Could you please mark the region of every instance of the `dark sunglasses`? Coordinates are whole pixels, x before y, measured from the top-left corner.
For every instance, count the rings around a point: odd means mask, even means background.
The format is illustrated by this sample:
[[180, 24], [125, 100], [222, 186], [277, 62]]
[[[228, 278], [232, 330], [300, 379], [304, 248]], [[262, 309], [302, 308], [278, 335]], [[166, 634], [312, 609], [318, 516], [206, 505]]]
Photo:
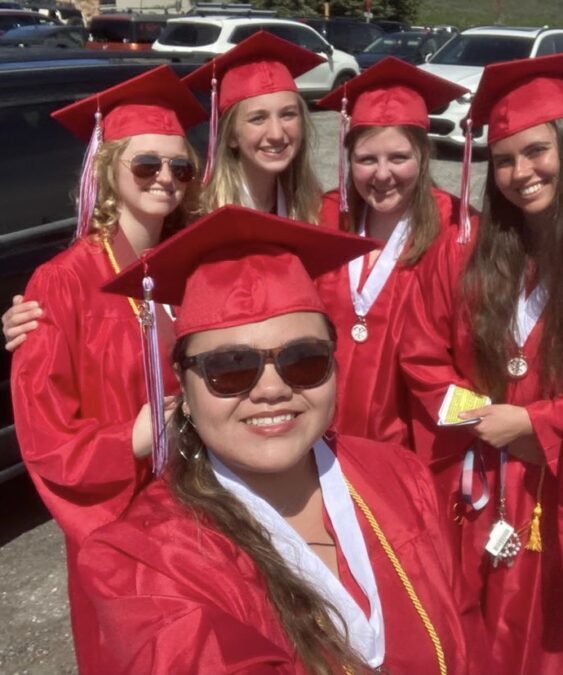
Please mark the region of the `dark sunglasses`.
[[154, 154], [140, 154], [135, 156], [130, 160], [122, 160], [123, 163], [127, 165], [134, 176], [139, 179], [143, 180], [156, 177], [160, 172], [164, 163], [167, 163], [170, 171], [174, 178], [181, 182], [190, 182], [195, 176], [195, 166], [188, 158], [180, 157], [170, 158], [164, 157]]
[[184, 356], [179, 363], [182, 370], [197, 368], [202, 375], [210, 392], [219, 397], [234, 397], [248, 393], [256, 385], [263, 373], [266, 363], [273, 362], [277, 372], [284, 382], [293, 388], [304, 389], [314, 388], [326, 382], [331, 374], [334, 362], [334, 343], [327, 340], [306, 339], [298, 341], [273, 349], [259, 349], [243, 347], [205, 352], [192, 356]]

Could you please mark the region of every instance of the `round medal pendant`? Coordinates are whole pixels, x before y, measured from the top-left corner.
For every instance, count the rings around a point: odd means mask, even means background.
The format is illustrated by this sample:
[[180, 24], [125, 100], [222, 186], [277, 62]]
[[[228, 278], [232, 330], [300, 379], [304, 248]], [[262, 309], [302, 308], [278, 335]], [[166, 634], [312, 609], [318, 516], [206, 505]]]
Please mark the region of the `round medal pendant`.
[[363, 322], [359, 322], [354, 324], [351, 330], [351, 335], [354, 341], [360, 343], [365, 342], [368, 338], [368, 333], [367, 326]]
[[528, 369], [528, 365], [526, 360], [523, 355], [519, 355], [508, 360], [507, 369], [509, 375], [514, 378], [517, 379], [523, 378], [527, 373]]

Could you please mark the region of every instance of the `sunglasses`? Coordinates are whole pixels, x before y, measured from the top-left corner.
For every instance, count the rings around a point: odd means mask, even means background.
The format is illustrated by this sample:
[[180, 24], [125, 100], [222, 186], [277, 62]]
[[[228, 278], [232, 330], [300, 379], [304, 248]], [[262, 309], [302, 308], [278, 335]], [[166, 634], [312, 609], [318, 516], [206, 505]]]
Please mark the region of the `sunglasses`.
[[176, 180], [186, 183], [192, 180], [195, 176], [195, 166], [188, 158], [180, 157], [170, 158], [164, 157], [154, 154], [140, 154], [135, 156], [130, 160], [120, 160], [129, 168], [131, 172], [136, 178], [144, 180], [156, 177], [162, 169], [163, 164], [167, 164], [172, 175]]
[[292, 388], [303, 389], [315, 388], [327, 381], [333, 371], [335, 345], [332, 341], [308, 339], [298, 341], [273, 349], [258, 349], [247, 347], [239, 347], [230, 349], [209, 351], [192, 356], [184, 356], [179, 363], [182, 370], [197, 368], [202, 375], [209, 390], [217, 397], [233, 397], [245, 394], [252, 390], [262, 376], [266, 363], [273, 362], [276, 370], [283, 381]]

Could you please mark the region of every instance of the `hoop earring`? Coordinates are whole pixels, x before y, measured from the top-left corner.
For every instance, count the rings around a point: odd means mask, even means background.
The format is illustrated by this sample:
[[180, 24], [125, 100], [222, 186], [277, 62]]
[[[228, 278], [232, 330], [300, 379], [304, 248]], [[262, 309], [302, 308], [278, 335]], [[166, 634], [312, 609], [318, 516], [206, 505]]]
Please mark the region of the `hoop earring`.
[[181, 406], [182, 412], [184, 416], [184, 420], [180, 429], [180, 434], [183, 435], [186, 431], [189, 426], [196, 430], [196, 426], [193, 420], [189, 411], [188, 405], [186, 401], [184, 401]]

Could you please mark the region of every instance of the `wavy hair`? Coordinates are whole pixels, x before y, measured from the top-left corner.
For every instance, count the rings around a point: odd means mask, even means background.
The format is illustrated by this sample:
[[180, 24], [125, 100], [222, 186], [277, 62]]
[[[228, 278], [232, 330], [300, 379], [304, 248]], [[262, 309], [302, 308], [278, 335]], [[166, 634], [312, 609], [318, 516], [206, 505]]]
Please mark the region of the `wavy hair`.
[[[432, 191], [433, 184], [430, 173], [431, 145], [426, 132], [419, 127], [408, 125], [396, 125], [396, 129], [405, 135], [414, 149], [419, 161], [419, 173], [412, 199], [411, 209], [410, 238], [411, 245], [407, 248], [400, 261], [406, 265], [413, 265], [421, 258], [439, 233], [440, 229], [439, 213]], [[344, 227], [354, 232], [358, 232], [365, 203], [354, 185], [352, 172], [349, 171], [347, 186], [349, 209], [348, 223]], [[378, 126], [360, 126], [352, 129], [348, 134], [345, 141], [345, 146], [350, 164], [354, 149], [359, 141], [377, 133], [384, 127]]]
[[[95, 158], [95, 168], [98, 185], [96, 203], [89, 232], [95, 240], [100, 241], [106, 238], [111, 238], [115, 233], [119, 219], [119, 194], [117, 184], [117, 172], [118, 164], [131, 138], [129, 137], [115, 141], [108, 141], [101, 144]], [[194, 164], [196, 168], [196, 178], [188, 183], [182, 200], [176, 209], [165, 218], [162, 234], [162, 240], [184, 227], [197, 213], [199, 206], [199, 197], [201, 186], [199, 176], [199, 162], [195, 151], [185, 138], [185, 148], [189, 158]]]
[[512, 335], [512, 328], [523, 276], [530, 262], [534, 267], [537, 278], [544, 283], [548, 292], [548, 301], [543, 316], [544, 323], [540, 351], [542, 355], [541, 376], [545, 396], [561, 393], [563, 385], [563, 273], [561, 265], [563, 258], [563, 128], [563, 119], [548, 123], [555, 129], [560, 163], [560, 170], [555, 198], [548, 222], [533, 234], [525, 224], [521, 211], [504, 197], [495, 182], [493, 162], [489, 159], [483, 208], [477, 238], [463, 275], [461, 288], [465, 309], [469, 318], [473, 337], [479, 386], [496, 401], [503, 400], [507, 384], [506, 362], [518, 351]]
[[[315, 137], [315, 132], [309, 111], [301, 96], [297, 95], [299, 111], [303, 126], [303, 136], [300, 148], [290, 165], [279, 177], [286, 198], [289, 218], [317, 224], [321, 203], [322, 191], [312, 167], [312, 144]], [[229, 146], [233, 138], [237, 115], [240, 108], [240, 103], [236, 103], [223, 114], [219, 123], [218, 135], [213, 174], [207, 186], [203, 188], [201, 199], [201, 207], [203, 214], [228, 204], [243, 205], [242, 174], [237, 149]]]

